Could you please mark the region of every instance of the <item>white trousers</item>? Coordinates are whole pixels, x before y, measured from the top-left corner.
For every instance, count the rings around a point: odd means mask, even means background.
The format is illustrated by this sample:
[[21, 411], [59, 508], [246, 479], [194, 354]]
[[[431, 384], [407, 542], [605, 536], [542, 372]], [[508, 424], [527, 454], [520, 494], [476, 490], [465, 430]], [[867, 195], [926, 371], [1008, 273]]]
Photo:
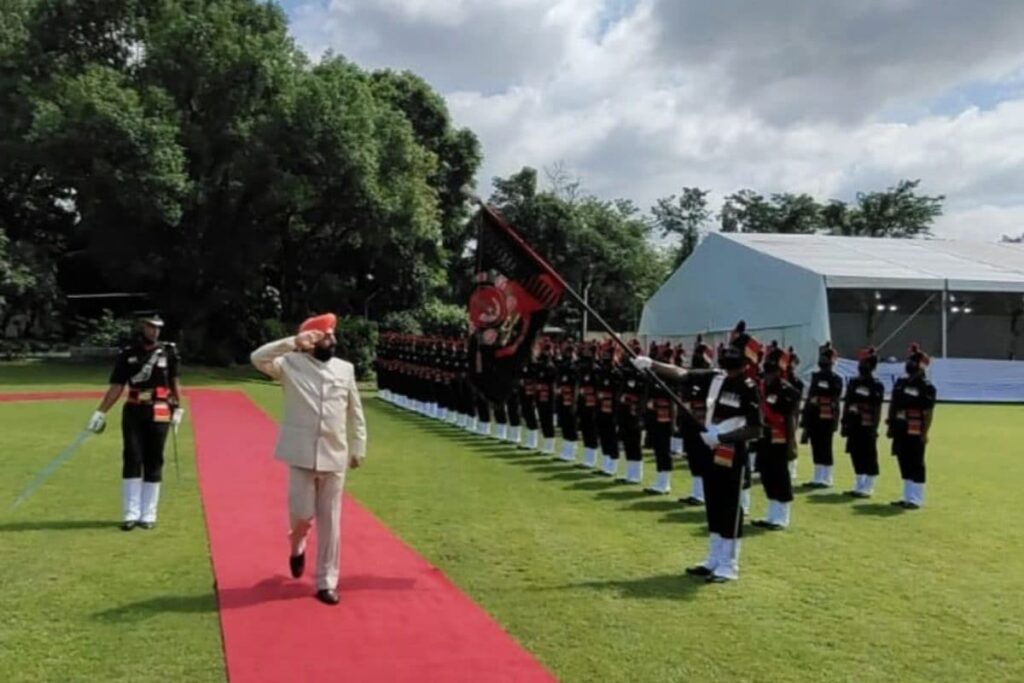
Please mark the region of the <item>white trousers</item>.
[[291, 551], [293, 556], [305, 551], [307, 537], [314, 520], [317, 526], [317, 547], [315, 577], [317, 590], [337, 588], [339, 576], [342, 493], [345, 475], [341, 472], [322, 472], [291, 466], [289, 470], [288, 496]]

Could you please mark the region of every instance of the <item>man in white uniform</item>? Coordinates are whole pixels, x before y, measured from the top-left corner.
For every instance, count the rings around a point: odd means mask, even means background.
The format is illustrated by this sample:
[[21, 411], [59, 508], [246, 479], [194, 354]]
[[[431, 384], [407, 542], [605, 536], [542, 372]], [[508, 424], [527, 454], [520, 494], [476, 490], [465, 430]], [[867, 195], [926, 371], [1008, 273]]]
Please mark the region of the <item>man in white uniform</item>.
[[352, 364], [334, 357], [336, 315], [326, 314], [305, 320], [297, 335], [266, 344], [252, 353], [251, 360], [257, 369], [282, 383], [285, 398], [283, 418], [274, 456], [289, 465], [290, 569], [293, 577], [298, 578], [304, 572], [306, 540], [314, 518], [317, 524], [316, 597], [325, 604], [338, 604], [337, 588], [339, 572], [341, 497], [347, 469], [359, 467], [366, 453], [367, 430]]

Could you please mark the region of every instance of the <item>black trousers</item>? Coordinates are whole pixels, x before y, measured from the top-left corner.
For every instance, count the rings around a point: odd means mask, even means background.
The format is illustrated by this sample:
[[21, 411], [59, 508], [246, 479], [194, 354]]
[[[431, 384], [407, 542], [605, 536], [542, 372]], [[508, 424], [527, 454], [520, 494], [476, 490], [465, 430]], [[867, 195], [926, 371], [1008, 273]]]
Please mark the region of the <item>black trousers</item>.
[[711, 452], [698, 435], [692, 435], [684, 432], [684, 445], [688, 467], [692, 476], [697, 477], [703, 477], [711, 460]]
[[743, 514], [740, 504], [741, 488], [746, 475], [747, 465], [747, 456], [744, 452], [737, 454], [733, 466], [724, 466], [711, 463], [705, 476], [705, 498], [709, 532], [718, 534], [725, 539], [741, 538], [743, 534]]
[[537, 409], [538, 417], [542, 433], [544, 438], [555, 438], [554, 415], [554, 407], [551, 401], [537, 401]]
[[619, 456], [618, 435], [614, 413], [609, 413], [599, 412], [597, 418], [597, 423], [600, 446], [603, 454], [613, 459], [617, 459]]
[[631, 416], [625, 419], [620, 419], [619, 424], [619, 435], [621, 439], [625, 453], [625, 457], [627, 461], [642, 461], [642, 449], [641, 445], [642, 433], [639, 422], [636, 418]]
[[760, 474], [766, 497], [770, 500], [786, 503], [793, 501], [793, 489], [788, 464], [788, 457], [789, 449], [788, 444], [778, 444], [762, 441], [758, 447], [758, 455], [756, 461], [756, 467]]
[[526, 425], [527, 429], [533, 431], [538, 429], [538, 422], [536, 402], [532, 396], [527, 396], [524, 392], [520, 397], [520, 408], [521, 416]]
[[855, 474], [877, 476], [879, 472], [877, 441], [877, 436], [873, 431], [863, 430], [858, 430], [849, 434], [845, 450], [850, 454]]
[[126, 404], [122, 414], [123, 460], [122, 477], [126, 479], [142, 478], [146, 482], [156, 483], [162, 481], [162, 470], [164, 462], [164, 448], [170, 424], [153, 422], [153, 408], [149, 406]]
[[833, 450], [833, 431], [830, 426], [813, 426], [808, 431], [810, 441], [813, 461], [815, 465], [830, 466], [834, 465]]
[[520, 405], [518, 392], [513, 391], [509, 396], [506, 402], [506, 411], [509, 425], [513, 427], [519, 427], [521, 423]]
[[475, 398], [476, 415], [481, 422], [491, 422], [491, 411], [489, 402], [481, 396]]
[[599, 444], [599, 440], [596, 408], [588, 408], [584, 407], [579, 410], [578, 415], [579, 425], [582, 436], [584, 447], [594, 449], [598, 448]]
[[573, 406], [566, 406], [559, 402], [558, 409], [558, 419], [564, 441], [575, 442], [578, 440], [577, 419]]
[[893, 450], [898, 460], [902, 479], [921, 484], [926, 482], [925, 454], [926, 446], [920, 437], [903, 436], [905, 437], [896, 437], [893, 442]]
[[670, 472], [674, 469], [671, 455], [671, 440], [674, 428], [673, 422], [660, 422], [655, 419], [648, 424], [647, 431], [650, 437], [650, 444], [655, 456], [656, 468], [658, 472]]
[[493, 404], [494, 419], [497, 424], [504, 425], [508, 424], [508, 416], [506, 410], [506, 404], [502, 402]]

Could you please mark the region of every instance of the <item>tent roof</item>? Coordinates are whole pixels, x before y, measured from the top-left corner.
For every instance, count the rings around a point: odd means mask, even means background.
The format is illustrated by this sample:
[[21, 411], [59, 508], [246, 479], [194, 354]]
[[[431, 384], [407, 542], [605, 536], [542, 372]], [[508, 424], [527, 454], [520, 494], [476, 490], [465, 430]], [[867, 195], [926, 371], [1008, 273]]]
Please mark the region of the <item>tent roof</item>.
[[768, 256], [823, 276], [828, 288], [860, 289], [864, 288], [942, 290], [945, 286], [954, 291], [1024, 292], [1024, 245], [1005, 243], [988, 243], [933, 239], [905, 239], [750, 233], [715, 233], [720, 236]]

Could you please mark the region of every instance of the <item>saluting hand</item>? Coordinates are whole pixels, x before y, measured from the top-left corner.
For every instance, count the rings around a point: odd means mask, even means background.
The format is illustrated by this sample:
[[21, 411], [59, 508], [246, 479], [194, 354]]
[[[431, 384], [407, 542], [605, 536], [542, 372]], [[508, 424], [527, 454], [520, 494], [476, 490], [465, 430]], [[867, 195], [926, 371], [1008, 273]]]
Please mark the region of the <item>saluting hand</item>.
[[319, 330], [311, 329], [298, 334], [295, 339], [296, 346], [299, 350], [304, 351], [310, 350], [321, 340], [325, 337], [325, 333]]

